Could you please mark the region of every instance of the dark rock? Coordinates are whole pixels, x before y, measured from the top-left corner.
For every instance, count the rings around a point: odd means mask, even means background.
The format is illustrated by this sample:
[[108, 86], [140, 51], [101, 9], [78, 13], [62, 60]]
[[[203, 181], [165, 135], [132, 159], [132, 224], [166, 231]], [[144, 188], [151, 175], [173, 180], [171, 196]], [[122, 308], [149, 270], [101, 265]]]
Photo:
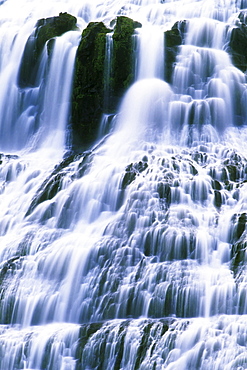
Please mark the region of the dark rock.
[[246, 268], [245, 263], [246, 257], [247, 243], [246, 238], [243, 238], [243, 240], [241, 240], [233, 244], [231, 250], [231, 268], [234, 273], [235, 276], [237, 276], [241, 275], [242, 272], [246, 271]]
[[72, 102], [72, 115], [71, 119], [72, 125], [72, 135], [73, 147], [78, 147], [82, 146], [86, 147], [94, 141], [97, 136], [100, 118], [103, 112], [104, 90], [104, 76], [105, 56], [106, 34], [112, 32], [101, 22], [91, 22], [83, 32], [77, 52], [75, 66], [75, 72]]
[[90, 324], [86, 324], [81, 326], [79, 336], [78, 344], [76, 350], [76, 354], [75, 354], [77, 359], [80, 360], [85, 346], [91, 336], [96, 332], [101, 329], [101, 328], [103, 324], [101, 323], [92, 323]]
[[[72, 102], [72, 114], [71, 118], [72, 134], [72, 145], [74, 149], [82, 148], [85, 149], [95, 141], [98, 135], [100, 119], [104, 111], [104, 98], [106, 82], [105, 79], [105, 58], [106, 34], [113, 31], [105, 27], [102, 22], [91, 22], [83, 32], [80, 44], [77, 51], [74, 84]], [[109, 96], [110, 105], [108, 108], [110, 112], [115, 112], [120, 99], [133, 80], [133, 34], [136, 27], [140, 27], [140, 24], [127, 17], [122, 16], [117, 18], [114, 30], [113, 39], [113, 45], [112, 68], [110, 80], [107, 82], [109, 86]]]
[[224, 160], [223, 165], [224, 165], [228, 175], [227, 178], [231, 181], [235, 182], [239, 182], [246, 179], [246, 162], [245, 158], [242, 157], [236, 153], [232, 152], [226, 160]]
[[[109, 341], [112, 336], [111, 330], [110, 326], [97, 323], [90, 324], [81, 326], [80, 335], [80, 339], [79, 339], [76, 351], [76, 356], [77, 360], [76, 365], [76, 369], [87, 368], [102, 369], [106, 367], [106, 363], [108, 359], [108, 345]], [[121, 363], [124, 351], [124, 341], [128, 327], [130, 321], [124, 321], [119, 327], [117, 335], [117, 340], [116, 345], [114, 348], [114, 363], [112, 369], [115, 370], [119, 370], [121, 367]], [[92, 340], [96, 341], [93, 345]], [[89, 353], [88, 351], [93, 352]]]
[[164, 182], [159, 182], [157, 185], [157, 191], [159, 195], [160, 198], [166, 198], [170, 203], [171, 192], [170, 185], [168, 183]]
[[229, 236], [229, 240], [232, 244], [231, 249], [231, 269], [233, 270], [235, 277], [240, 275], [246, 269], [245, 264], [247, 244], [246, 231], [245, 232], [246, 226], [246, 220], [247, 222], [246, 212], [241, 214], [234, 214], [231, 220], [232, 224], [232, 228]]
[[124, 189], [135, 180], [136, 176], [147, 169], [148, 165], [145, 161], [140, 161], [137, 163], [131, 164], [126, 167], [126, 172], [123, 178], [122, 183], [122, 189]]
[[116, 99], [122, 97], [124, 93], [133, 81], [134, 75], [133, 73], [134, 69], [134, 58], [133, 49], [134, 45], [133, 36], [135, 29], [141, 27], [140, 23], [136, 22], [129, 18], [124, 16], [118, 16], [113, 36], [113, 71], [112, 84], [113, 94]]
[[[123, 357], [126, 352], [126, 337], [132, 320], [124, 320], [119, 324], [114, 324], [110, 322], [85, 324], [81, 326], [80, 334], [76, 350], [76, 370], [90, 368], [90, 369], [101, 370], [106, 368], [110, 360], [112, 370], [119, 370], [123, 368]], [[152, 357], [154, 353], [156, 344], [154, 343], [164, 341], [164, 337], [170, 329], [170, 327], [174, 320], [175, 319], [169, 319], [151, 320], [146, 320], [140, 323], [138, 339], [136, 346], [136, 355], [133, 364], [133, 370], [141, 369], [146, 364], [147, 358], [150, 360], [150, 369], [157, 369], [156, 362]], [[169, 341], [169, 350], [173, 349], [175, 345], [175, 336], [172, 332]], [[111, 343], [113, 339], [114, 337], [114, 344], [111, 351], [109, 351], [109, 343]], [[168, 349], [166, 344], [164, 352]]]
[[232, 221], [234, 225], [232, 236], [232, 242], [234, 243], [238, 242], [242, 235], [245, 229], [246, 223], [246, 213], [242, 213], [242, 214], [233, 216]]
[[212, 188], [215, 190], [221, 190], [222, 188], [222, 186], [219, 181], [215, 180], [212, 180]]
[[247, 30], [246, 15], [247, 13], [243, 11], [239, 15], [239, 21], [240, 19], [239, 25], [232, 29], [231, 34], [229, 45], [229, 49], [227, 50], [232, 57], [232, 61], [234, 65], [242, 71], [246, 71], [247, 67]]
[[32, 201], [26, 214], [26, 216], [29, 216], [39, 204], [47, 200], [51, 200], [61, 190], [62, 186], [62, 182], [64, 178], [68, 173], [68, 166], [74, 161], [81, 158], [81, 162], [77, 170], [76, 174], [72, 173], [71, 177], [75, 177], [79, 178], [83, 176], [85, 172], [90, 165], [91, 158], [91, 153], [84, 153], [86, 154], [76, 155], [73, 154], [67, 157], [57, 166], [56, 166], [51, 174], [42, 184], [35, 195]]
[[[41, 55], [45, 45], [48, 40], [52, 40], [55, 36], [56, 37], [60, 36], [66, 32], [77, 29], [76, 25], [77, 19], [73, 16], [67, 13], [61, 13], [57, 16], [45, 19], [40, 19], [37, 23], [33, 32], [28, 39], [24, 50], [19, 70], [18, 79], [18, 83], [21, 88], [32, 87], [38, 85], [40, 81], [37, 81], [37, 75], [40, 64]], [[53, 46], [53, 41], [47, 43], [47, 53], [51, 54]]]
[[165, 80], [169, 83], [173, 82], [172, 81], [172, 77], [177, 54], [179, 50], [179, 46], [183, 43], [186, 29], [186, 21], [180, 21], [175, 23], [171, 30], [166, 31], [165, 34]]
[[214, 204], [216, 208], [220, 208], [222, 204], [222, 196], [220, 191], [216, 190], [214, 190]]

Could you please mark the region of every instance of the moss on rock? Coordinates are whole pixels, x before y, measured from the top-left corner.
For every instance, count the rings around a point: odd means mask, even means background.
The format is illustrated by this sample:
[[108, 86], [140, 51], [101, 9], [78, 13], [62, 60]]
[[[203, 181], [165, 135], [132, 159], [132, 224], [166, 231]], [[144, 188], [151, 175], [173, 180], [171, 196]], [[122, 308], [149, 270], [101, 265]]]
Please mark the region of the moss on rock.
[[[72, 128], [72, 145], [74, 149], [85, 149], [94, 142], [97, 137], [100, 119], [104, 110], [104, 96], [106, 83], [105, 78], [106, 35], [113, 30], [109, 29], [101, 22], [91, 22], [83, 32], [76, 56], [76, 62], [74, 82], [72, 104], [71, 124]], [[110, 87], [110, 97], [111, 103], [110, 110], [114, 112], [120, 99], [133, 80], [133, 34], [136, 27], [140, 27], [140, 24], [129, 18], [121, 16], [117, 17], [113, 35], [113, 45], [112, 68]]]
[[[56, 37], [60, 36], [66, 32], [77, 29], [76, 25], [77, 21], [75, 17], [67, 13], [60, 13], [59, 16], [52, 17], [44, 19], [40, 19], [36, 24], [34, 32], [30, 36], [27, 41], [23, 54], [19, 71], [18, 80], [19, 86], [23, 88], [28, 87], [33, 87], [38, 83], [37, 78], [37, 73], [39, 68], [41, 55], [45, 45], [48, 40], [52, 40], [55, 36]], [[53, 43], [49, 42], [47, 45], [47, 53], [50, 54], [52, 50]]]
[[134, 77], [133, 71], [134, 61], [134, 56], [133, 51], [134, 43], [133, 36], [135, 29], [141, 27], [141, 24], [125, 16], [117, 17], [116, 25], [114, 30], [113, 39], [113, 74], [112, 83], [113, 95], [117, 98], [121, 98], [124, 93], [133, 81]]
[[166, 31], [165, 34], [165, 75], [164, 77], [167, 82], [170, 83], [172, 82], [172, 78], [174, 66], [179, 49], [179, 47], [183, 42], [184, 40], [184, 36], [186, 28], [186, 21], [180, 21], [175, 23], [171, 30]]
[[86, 146], [96, 138], [99, 120], [101, 115], [103, 112], [104, 90], [104, 74], [105, 56], [106, 34], [112, 32], [101, 22], [91, 22], [83, 32], [77, 52], [76, 59], [74, 83], [72, 102], [72, 127], [73, 145], [78, 146], [82, 145]]

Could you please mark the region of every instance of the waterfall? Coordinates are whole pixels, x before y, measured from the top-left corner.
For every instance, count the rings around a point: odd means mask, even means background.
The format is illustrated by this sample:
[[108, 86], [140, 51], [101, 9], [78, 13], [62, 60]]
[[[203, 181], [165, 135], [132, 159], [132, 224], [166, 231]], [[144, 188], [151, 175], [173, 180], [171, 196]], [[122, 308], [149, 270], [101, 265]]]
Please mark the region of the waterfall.
[[[199, 369], [227, 370], [247, 368], [247, 281], [246, 276], [247, 152], [246, 148], [247, 90], [244, 55], [234, 51], [232, 35], [239, 31], [242, 37], [246, 27], [247, 1], [234, 0], [93, 0], [6, 0], [0, 2], [0, 304], [0, 370], [101, 370]], [[101, 130], [100, 139], [81, 153], [73, 152], [70, 141], [72, 128], [70, 121], [75, 59], [82, 32], [90, 22], [104, 22], [109, 29], [106, 39], [102, 122], [107, 126]], [[114, 39], [113, 29], [117, 16], [129, 17], [143, 26], [133, 32], [133, 79], [121, 98], [115, 111], [111, 108], [113, 71]], [[77, 18], [77, 27], [45, 42], [35, 66], [30, 51], [43, 20], [67, 12]], [[180, 40], [173, 49], [168, 35], [174, 40]]]

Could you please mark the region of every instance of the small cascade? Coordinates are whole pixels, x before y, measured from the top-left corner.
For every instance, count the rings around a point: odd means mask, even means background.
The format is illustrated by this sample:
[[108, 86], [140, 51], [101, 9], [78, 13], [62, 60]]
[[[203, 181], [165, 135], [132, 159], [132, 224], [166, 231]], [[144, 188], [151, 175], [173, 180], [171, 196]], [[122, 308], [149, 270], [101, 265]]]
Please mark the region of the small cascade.
[[[61, 132], [59, 140], [50, 137], [53, 143], [59, 143], [60, 148], [63, 147], [65, 140], [64, 134], [69, 114], [69, 99], [71, 92], [73, 67], [73, 62], [78, 42], [78, 34], [74, 35], [72, 33], [71, 39], [67, 38], [57, 40], [54, 47], [54, 55], [51, 62], [50, 69], [47, 76], [48, 55], [45, 51], [41, 58], [39, 73], [37, 77], [37, 86], [33, 87], [19, 88], [17, 80], [18, 78], [16, 64], [18, 65], [17, 53], [21, 53], [20, 49], [12, 54], [10, 58], [16, 58], [5, 67], [1, 73], [2, 83], [4, 87], [1, 91], [3, 104], [1, 107], [1, 124], [0, 128], [2, 144], [1, 145], [2, 149], [10, 151], [22, 149], [29, 145], [34, 148], [43, 144], [44, 136], [42, 140], [42, 131], [45, 130], [46, 141], [48, 131], [52, 132], [56, 131]], [[59, 59], [60, 73], [57, 69]], [[21, 136], [18, 128], [21, 127]], [[57, 128], [53, 124], [57, 123]], [[63, 93], [61, 97], [61, 90]]]
[[[173, 86], [175, 87], [176, 97], [170, 105], [170, 115], [171, 127], [182, 128], [186, 130], [185, 135], [186, 138], [188, 130], [186, 126], [197, 127], [201, 130], [202, 125], [212, 125], [218, 132], [222, 132], [229, 126], [243, 123], [245, 119], [242, 109], [236, 99], [236, 96], [243, 96], [243, 91], [245, 91], [245, 76], [237, 68], [233, 67], [231, 60], [227, 52], [224, 51], [224, 45], [227, 41], [226, 26], [217, 21], [200, 18], [195, 20], [190, 20], [187, 31], [187, 36], [179, 54], [175, 68], [173, 78]], [[214, 135], [209, 134], [209, 140], [214, 140]], [[185, 143], [194, 141], [186, 139]]]
[[195, 18], [190, 20], [188, 27], [188, 30], [186, 44], [190, 45], [194, 45], [200, 47], [212, 48], [217, 49], [222, 49], [225, 43], [225, 41], [227, 30], [225, 23], [219, 21], [214, 19], [206, 18]]
[[[67, 32], [65, 37], [57, 38], [55, 42], [52, 60], [49, 69], [47, 80], [47, 87], [45, 88], [43, 110], [41, 113], [42, 126], [42, 130], [44, 130], [45, 137], [49, 137], [48, 142], [44, 143], [47, 147], [57, 145], [57, 148], [64, 147], [66, 138], [66, 129], [70, 111], [70, 99], [72, 87], [73, 65], [75, 59], [75, 55], [78, 43], [78, 34], [73, 31], [69, 35]], [[41, 92], [43, 89], [41, 86]]]
[[140, 29], [139, 54], [139, 64], [137, 76], [137, 80], [148, 78], [156, 78], [163, 79], [164, 75], [164, 33], [161, 28], [149, 27], [145, 27], [144, 29]]
[[128, 140], [138, 140], [138, 138], [149, 140], [157, 140], [163, 131], [167, 121], [167, 115], [168, 105], [172, 92], [168, 84], [161, 80], [152, 78], [154, 79], [142, 79], [138, 81], [130, 88], [125, 97], [120, 108], [119, 119], [118, 118], [117, 128], [120, 132], [121, 138], [125, 137]]

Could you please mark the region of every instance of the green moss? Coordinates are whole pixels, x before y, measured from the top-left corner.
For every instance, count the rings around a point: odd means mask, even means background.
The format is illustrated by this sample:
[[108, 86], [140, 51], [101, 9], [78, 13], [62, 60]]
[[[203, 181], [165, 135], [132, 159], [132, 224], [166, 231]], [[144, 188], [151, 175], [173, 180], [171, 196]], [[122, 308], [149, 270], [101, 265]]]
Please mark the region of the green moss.
[[[105, 77], [106, 34], [113, 31], [105, 26], [102, 22], [91, 22], [83, 32], [76, 56], [74, 83], [73, 91], [72, 104], [71, 124], [72, 130], [72, 145], [75, 150], [84, 149], [93, 143], [97, 137], [100, 119], [104, 110], [104, 91], [106, 84]], [[120, 99], [133, 80], [133, 35], [135, 28], [141, 25], [126, 17], [117, 17], [116, 23], [113, 36], [113, 46], [112, 71], [110, 85], [110, 97], [111, 105], [109, 109], [113, 112], [115, 111]]]
[[[35, 86], [38, 83], [37, 78], [37, 74], [39, 67], [41, 54], [47, 41], [59, 36], [60, 36], [66, 32], [77, 29], [76, 25], [77, 19], [73, 16], [67, 13], [61, 13], [57, 16], [45, 19], [40, 19], [36, 24], [34, 32], [30, 36], [27, 41], [22, 58], [20, 67], [19, 71], [18, 82], [19, 86], [23, 88]], [[51, 54], [53, 47], [54, 43], [51, 41], [47, 43], [47, 53]]]
[[114, 30], [113, 39], [113, 87], [112, 85], [114, 95], [120, 98], [133, 81], [134, 75], [133, 73], [134, 59], [133, 51], [134, 45], [133, 35], [136, 28], [141, 27], [140, 23], [136, 22], [129, 18], [124, 16], [118, 16], [117, 19], [116, 25]]
[[77, 29], [76, 25], [77, 19], [73, 16], [67, 13], [60, 13], [59, 16], [39, 20], [36, 25], [35, 35], [36, 39], [36, 50], [37, 54], [41, 53], [46, 42], [51, 39], [55, 37], [61, 36], [63, 34], [68, 31]]
[[73, 92], [72, 103], [72, 115], [71, 119], [72, 123], [73, 139], [74, 146], [78, 146], [82, 145], [86, 146], [96, 138], [99, 119], [103, 111], [104, 89], [104, 75], [105, 57], [106, 35], [107, 33], [112, 32], [101, 22], [91, 22], [83, 32], [76, 56], [75, 72]]

